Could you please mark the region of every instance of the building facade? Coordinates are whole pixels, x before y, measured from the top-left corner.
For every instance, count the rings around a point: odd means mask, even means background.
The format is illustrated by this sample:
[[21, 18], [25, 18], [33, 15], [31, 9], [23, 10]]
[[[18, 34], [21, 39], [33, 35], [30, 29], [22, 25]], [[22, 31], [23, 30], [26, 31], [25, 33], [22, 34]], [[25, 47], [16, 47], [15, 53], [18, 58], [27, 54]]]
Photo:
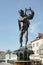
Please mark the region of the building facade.
[[9, 61], [13, 61], [17, 60], [17, 55], [12, 52], [8, 51], [5, 56], [5, 62], [7, 63]]
[[8, 60], [17, 60], [17, 55], [12, 52], [9, 50], [7, 52], [3, 51], [0, 51], [0, 62], [6, 62], [6, 64]]
[[5, 52], [4, 51], [0, 51], [0, 62], [3, 62], [5, 59]]
[[43, 34], [41, 33], [39, 33], [35, 40], [34, 39], [31, 43], [32, 47], [32, 49], [34, 52], [33, 58], [35, 59], [42, 60], [43, 63]]

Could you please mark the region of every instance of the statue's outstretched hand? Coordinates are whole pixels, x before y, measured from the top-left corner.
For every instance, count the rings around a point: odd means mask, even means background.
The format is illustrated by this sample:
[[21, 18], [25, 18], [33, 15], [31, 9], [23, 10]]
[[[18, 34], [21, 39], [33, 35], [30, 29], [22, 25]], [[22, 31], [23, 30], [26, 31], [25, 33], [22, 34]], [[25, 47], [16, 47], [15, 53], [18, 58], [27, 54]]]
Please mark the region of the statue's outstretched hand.
[[31, 10], [31, 7], [28, 9]]

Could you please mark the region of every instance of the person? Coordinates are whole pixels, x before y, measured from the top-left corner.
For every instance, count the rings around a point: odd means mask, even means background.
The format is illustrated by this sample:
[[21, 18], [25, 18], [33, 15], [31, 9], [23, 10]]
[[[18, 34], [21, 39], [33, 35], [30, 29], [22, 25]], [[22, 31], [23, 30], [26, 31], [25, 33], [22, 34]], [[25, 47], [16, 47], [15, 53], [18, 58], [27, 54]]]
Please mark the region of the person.
[[[24, 14], [24, 12], [21, 8], [19, 12], [20, 16], [18, 20], [19, 28], [20, 32], [21, 30], [20, 37], [20, 47], [22, 47], [23, 38], [24, 32], [25, 34], [26, 41], [25, 44], [26, 47], [28, 40], [28, 29], [30, 24], [29, 20], [33, 19], [34, 13], [34, 11], [30, 8], [29, 9], [26, 9]], [[27, 15], [26, 12], [28, 10], [29, 11], [30, 9], [31, 13], [32, 14]]]

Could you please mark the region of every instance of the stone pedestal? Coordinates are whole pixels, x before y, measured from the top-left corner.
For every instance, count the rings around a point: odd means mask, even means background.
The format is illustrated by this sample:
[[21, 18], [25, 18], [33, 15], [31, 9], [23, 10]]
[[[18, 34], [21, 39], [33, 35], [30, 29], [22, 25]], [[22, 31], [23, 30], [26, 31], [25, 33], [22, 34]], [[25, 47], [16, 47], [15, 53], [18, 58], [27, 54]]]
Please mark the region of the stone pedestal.
[[31, 65], [31, 61], [15, 61], [15, 65]]
[[15, 65], [31, 65], [31, 62], [29, 57], [32, 53], [33, 55], [33, 51], [28, 49], [26, 46], [25, 48], [21, 48], [15, 51], [15, 55], [16, 54], [18, 58], [16, 62], [15, 60]]

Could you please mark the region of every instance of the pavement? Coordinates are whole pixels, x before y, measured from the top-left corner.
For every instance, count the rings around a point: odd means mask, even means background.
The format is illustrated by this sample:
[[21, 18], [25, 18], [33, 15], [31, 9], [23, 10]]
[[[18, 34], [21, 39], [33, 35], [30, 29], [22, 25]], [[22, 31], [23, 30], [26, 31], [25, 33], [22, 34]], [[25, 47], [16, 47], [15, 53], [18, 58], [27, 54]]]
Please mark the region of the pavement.
[[12, 65], [9, 63], [1, 62], [0, 65]]

